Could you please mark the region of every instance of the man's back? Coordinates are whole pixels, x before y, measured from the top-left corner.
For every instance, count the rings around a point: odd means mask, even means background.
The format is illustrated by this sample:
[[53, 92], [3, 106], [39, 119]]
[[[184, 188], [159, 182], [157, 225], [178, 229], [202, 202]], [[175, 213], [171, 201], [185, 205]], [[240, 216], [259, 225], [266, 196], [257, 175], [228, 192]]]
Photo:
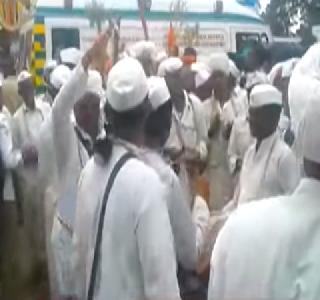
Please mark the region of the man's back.
[[[95, 294], [95, 299], [105, 299], [107, 294], [109, 299], [143, 299], [147, 298], [158, 299], [175, 299], [179, 298], [176, 275], [176, 266], [173, 242], [167, 208], [164, 198], [164, 190], [159, 178], [153, 170], [136, 159], [131, 159], [123, 167], [118, 174], [109, 196], [104, 222], [100, 260], [97, 279], [97, 288]], [[125, 151], [123, 147], [117, 146], [113, 149], [112, 157], [108, 164], [100, 164], [91, 159], [81, 176], [78, 204], [87, 208], [86, 220], [82, 221], [90, 227], [88, 255], [86, 265], [86, 277], [87, 285], [90, 274], [101, 203], [106, 185], [112, 169], [115, 164]], [[85, 238], [77, 237], [80, 242], [80, 247], [86, 243]], [[78, 205], [77, 222], [81, 215]], [[80, 228], [77, 226], [75, 235]]]
[[219, 236], [213, 254], [211, 264], [212, 271], [211, 275], [209, 299], [271, 299], [275, 300], [291, 299], [318, 300], [320, 292], [319, 264], [320, 240], [320, 209], [319, 204], [320, 182], [304, 178], [292, 197], [284, 197], [269, 199], [242, 206], [229, 220]]

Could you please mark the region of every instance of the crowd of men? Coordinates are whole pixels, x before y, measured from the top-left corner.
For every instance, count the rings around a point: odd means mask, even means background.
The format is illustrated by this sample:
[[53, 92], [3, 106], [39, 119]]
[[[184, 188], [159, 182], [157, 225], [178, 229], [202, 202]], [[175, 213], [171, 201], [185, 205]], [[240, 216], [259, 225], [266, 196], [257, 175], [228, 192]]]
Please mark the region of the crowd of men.
[[12, 115], [4, 105], [6, 100], [2, 90], [5, 80], [0, 77], [0, 182], [1, 186], [0, 299], [30, 299], [21, 293], [27, 284], [36, 286], [38, 298], [58, 300], [144, 300], [168, 300], [303, 299], [316, 300], [320, 294], [319, 260], [320, 244], [320, 136], [317, 132], [320, 116], [320, 44], [313, 45], [302, 58], [295, 57], [278, 63], [267, 71], [260, 44], [252, 43], [244, 52], [241, 69], [224, 52], [214, 52], [203, 61], [197, 58], [196, 50], [188, 47], [180, 58], [177, 53], [171, 56], [160, 50], [151, 42], [141, 41], [127, 49], [118, 61], [105, 73], [109, 35], [105, 33], [100, 36], [85, 54], [74, 48], [61, 50], [59, 61], [48, 63], [44, 72], [47, 92], [36, 97], [32, 74], [23, 70], [17, 78], [18, 92], [24, 103]]

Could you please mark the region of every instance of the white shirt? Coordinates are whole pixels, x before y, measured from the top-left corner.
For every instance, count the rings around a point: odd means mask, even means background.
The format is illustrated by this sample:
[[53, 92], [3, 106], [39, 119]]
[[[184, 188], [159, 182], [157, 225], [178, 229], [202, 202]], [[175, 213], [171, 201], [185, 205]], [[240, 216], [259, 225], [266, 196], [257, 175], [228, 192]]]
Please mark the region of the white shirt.
[[[109, 196], [104, 222], [100, 255], [100, 264], [94, 299], [125, 300], [158, 299], [180, 299], [176, 275], [176, 265], [173, 241], [167, 205], [165, 201], [165, 190], [157, 174], [153, 170], [137, 159], [131, 159], [123, 167], [117, 176]], [[82, 174], [79, 185], [76, 227], [74, 235], [75, 247], [75, 260], [82, 258], [81, 254], [84, 249], [87, 254], [86, 261], [85, 283], [80, 271], [84, 264], [74, 264], [81, 269], [76, 269], [77, 279], [76, 286], [80, 299], [84, 299], [87, 292], [91, 269], [101, 203], [109, 176], [115, 164], [126, 151], [122, 146], [114, 146], [111, 159], [108, 163], [104, 164], [96, 158], [89, 161]], [[81, 239], [83, 232], [90, 240]]]
[[263, 140], [257, 152], [256, 149], [256, 142], [250, 146], [245, 156], [243, 163], [239, 181], [239, 189], [238, 205], [251, 201], [280, 195], [289, 194], [293, 192], [299, 182], [300, 176], [299, 168], [297, 160], [290, 148], [280, 139], [278, 131], [269, 137]]
[[194, 270], [196, 269], [197, 254], [196, 239], [196, 228], [191, 215], [190, 207], [188, 207], [186, 199], [187, 197], [186, 192], [182, 187], [178, 177], [176, 175], [170, 166], [164, 161], [160, 155], [154, 151], [146, 150], [141, 153], [143, 161], [153, 168], [157, 173], [164, 184], [165, 188], [166, 199], [172, 231], [175, 243], [175, 248], [177, 255], [177, 259], [185, 269]]
[[220, 117], [222, 110], [222, 109], [220, 105], [217, 100], [215, 100], [213, 94], [212, 97], [209, 98], [202, 102], [203, 109], [205, 122], [206, 128], [206, 133], [208, 136], [208, 133], [211, 127], [211, 125], [213, 121], [219, 114]]
[[14, 115], [13, 119], [14, 133], [14, 142], [16, 147], [20, 148], [25, 145], [30, 145], [34, 144], [38, 137], [40, 128], [42, 123], [48, 119], [51, 110], [50, 105], [44, 102], [39, 98], [35, 100], [35, 109], [31, 110], [24, 104], [18, 109]]
[[318, 300], [320, 293], [320, 282], [319, 275], [320, 263], [319, 259], [320, 247], [320, 209], [319, 204], [320, 182], [312, 179], [303, 179], [292, 196], [279, 197], [250, 203], [239, 208], [230, 218], [220, 233], [212, 255], [211, 266], [211, 275], [209, 287], [209, 300], [232, 300], [236, 299], [243, 300], [251, 299], [260, 300], [270, 299], [275, 300]]
[[222, 120], [225, 126], [229, 124], [233, 124], [235, 119], [239, 117], [247, 116], [248, 112], [248, 100], [246, 91], [237, 86], [232, 94], [231, 99], [224, 104], [222, 111]]
[[[53, 104], [52, 109], [52, 124], [54, 147], [56, 158], [58, 180], [58, 204], [57, 211], [58, 215], [68, 227], [72, 230], [74, 221], [76, 205], [76, 197], [78, 181], [82, 170], [89, 159], [89, 154], [78, 137], [75, 129], [76, 125], [73, 121], [72, 115], [74, 106], [84, 93], [86, 89], [88, 77], [87, 73], [80, 64], [74, 71], [71, 80], [62, 87]], [[83, 131], [78, 129], [80, 134], [84, 135]]]
[[228, 153], [230, 173], [234, 173], [236, 166], [237, 160], [243, 160], [246, 152], [251, 144], [253, 143], [254, 139], [251, 135], [249, 123], [246, 116], [242, 116], [235, 119], [233, 125], [228, 145]]
[[[173, 109], [172, 124], [171, 128], [170, 135], [166, 144], [166, 149], [173, 149], [178, 152], [185, 148], [187, 156], [194, 156], [196, 153], [203, 152], [203, 157], [207, 157], [206, 141], [207, 137], [206, 126], [204, 116], [203, 107], [200, 100], [194, 95], [188, 95], [185, 91], [185, 107], [182, 113], [178, 113], [175, 109]], [[202, 148], [206, 148], [203, 151]]]

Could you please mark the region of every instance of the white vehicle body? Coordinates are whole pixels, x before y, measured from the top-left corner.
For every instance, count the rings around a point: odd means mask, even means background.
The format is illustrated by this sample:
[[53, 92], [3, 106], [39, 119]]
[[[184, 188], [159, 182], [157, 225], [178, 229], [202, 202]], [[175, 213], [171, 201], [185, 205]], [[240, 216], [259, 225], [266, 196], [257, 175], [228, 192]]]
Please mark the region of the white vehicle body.
[[[240, 4], [235, 0], [223, 0], [223, 11], [218, 13], [214, 11], [215, 1], [201, 0], [193, 0], [183, 1], [186, 3], [184, 12], [171, 12], [170, 7], [172, 0], [153, 0], [150, 11], [146, 11], [145, 14], [150, 40], [154, 41], [159, 47], [166, 48], [168, 30], [171, 21], [176, 33], [179, 47], [192, 46], [197, 48], [199, 52], [204, 54], [211, 51], [224, 50], [230, 53], [234, 53], [241, 48], [241, 43], [248, 39], [271, 41], [272, 37], [268, 26], [264, 23], [255, 9]], [[46, 41], [46, 60], [54, 58], [59, 48], [75, 46], [85, 51], [96, 35], [96, 29], [90, 26], [90, 22], [87, 15], [85, 0], [74, 0], [74, 6], [72, 10], [63, 8], [63, 1], [54, 1], [46, 0], [38, 0], [36, 17], [44, 18]], [[104, 1], [105, 9], [109, 10], [112, 18], [120, 17], [121, 21], [120, 28], [120, 46], [124, 48], [135, 42], [144, 38], [142, 27], [136, 0]], [[61, 35], [72, 38], [58, 40]], [[105, 28], [109, 25], [107, 20], [102, 27]]]

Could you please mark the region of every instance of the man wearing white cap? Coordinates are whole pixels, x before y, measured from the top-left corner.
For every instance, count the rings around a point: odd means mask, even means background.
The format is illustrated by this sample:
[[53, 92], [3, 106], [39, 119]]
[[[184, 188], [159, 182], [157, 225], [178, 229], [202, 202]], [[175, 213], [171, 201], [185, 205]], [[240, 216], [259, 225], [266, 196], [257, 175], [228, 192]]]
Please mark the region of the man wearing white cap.
[[154, 43], [150, 41], [140, 41], [135, 44], [131, 46], [128, 52], [129, 52], [129, 56], [130, 56], [138, 60], [142, 65], [144, 69], [147, 76], [151, 76], [155, 74], [156, 70], [157, 58], [157, 52], [156, 47]]
[[306, 128], [306, 133], [303, 137], [303, 151], [305, 176], [295, 191], [291, 196], [274, 197], [245, 205], [232, 215], [221, 232], [212, 255], [211, 265], [212, 269], [209, 290], [209, 300], [216, 299], [299, 299], [318, 299], [320, 289], [319, 270], [320, 266], [318, 258], [320, 249], [320, 214], [319, 205], [320, 183], [320, 137], [317, 131], [320, 115], [319, 93], [311, 98], [303, 121]]
[[247, 94], [245, 90], [240, 88], [239, 83], [241, 73], [233, 61], [229, 59], [229, 66], [230, 70], [229, 81], [229, 88], [228, 90], [230, 94], [229, 99], [223, 106], [222, 115], [222, 120], [224, 128], [224, 134], [227, 139], [229, 139], [232, 127], [235, 119], [239, 117], [247, 115], [248, 107], [248, 101]]
[[[30, 166], [29, 165], [19, 170], [19, 189], [23, 198], [23, 203], [25, 227], [27, 232], [30, 244], [33, 250], [30, 257], [35, 272], [44, 269], [46, 261], [44, 220], [43, 197], [41, 188], [38, 181], [39, 177], [37, 173], [38, 163], [38, 153], [36, 163]], [[13, 134], [14, 148], [19, 150], [25, 147], [36, 146], [39, 137], [41, 125], [47, 121], [50, 115], [51, 110], [50, 105], [35, 97], [35, 90], [32, 77], [30, 73], [26, 71], [22, 71], [18, 77], [18, 92], [22, 99], [23, 103], [13, 116]]]
[[271, 83], [281, 91], [283, 98], [283, 111], [280, 120], [279, 125], [279, 129], [282, 136], [289, 146], [293, 144], [295, 136], [293, 131], [291, 128], [291, 116], [289, 104], [288, 99], [288, 88], [291, 76], [299, 59], [293, 58], [275, 65], [269, 74], [269, 78]]
[[254, 87], [259, 84], [264, 84], [268, 83], [268, 79], [265, 73], [261, 72], [251, 73], [247, 78], [246, 87], [246, 95], [247, 109], [245, 113], [238, 116], [234, 121], [231, 132], [228, 147], [228, 155], [230, 172], [235, 175], [236, 183], [237, 185], [237, 178], [240, 171], [245, 154], [250, 146], [253, 142], [253, 138], [251, 134], [248, 120], [249, 108], [248, 97], [250, 97], [251, 92]]
[[126, 299], [138, 300], [145, 299], [180, 299], [176, 275], [176, 265], [173, 241], [164, 187], [155, 171], [129, 154], [133, 146], [142, 146], [144, 142], [144, 129], [146, 118], [150, 111], [150, 103], [148, 99], [148, 85], [146, 76], [142, 67], [137, 60], [130, 58], [124, 58], [113, 67], [108, 75], [106, 112], [109, 123], [107, 136], [98, 143], [96, 156], [89, 161], [82, 174], [79, 185], [76, 222], [77, 226], [74, 236], [77, 266], [76, 273], [79, 299], [103, 299], [107, 298], [111, 300]]
[[53, 102], [54, 96], [53, 98], [50, 94], [50, 87], [51, 85], [50, 78], [53, 71], [57, 66], [57, 62], [55, 60], [51, 60], [50, 62], [49, 60], [44, 68], [43, 74], [43, 78], [45, 85], [46, 89], [45, 93], [41, 95], [43, 101], [47, 103], [51, 106]]
[[206, 202], [199, 196], [194, 196], [192, 207], [192, 213], [185, 200], [187, 196], [181, 185], [179, 180], [170, 165], [165, 162], [163, 157], [161, 157], [161, 152], [170, 133], [172, 110], [172, 104], [169, 91], [163, 78], [152, 77], [148, 79], [149, 89], [149, 99], [151, 103], [153, 111], [147, 119], [146, 128], [146, 145], [150, 149], [142, 152], [142, 158], [145, 162], [156, 170], [167, 189], [167, 201], [170, 220], [175, 244], [175, 248], [177, 255], [177, 260], [180, 266], [180, 290], [181, 294], [190, 295], [190, 293], [202, 293], [201, 284], [190, 286], [184, 278], [193, 278], [193, 283], [197, 282], [197, 278], [195, 274], [197, 258], [201, 254], [203, 245], [204, 235], [207, 229], [208, 221], [210, 213]]
[[206, 115], [207, 131], [210, 139], [209, 144], [209, 156], [207, 174], [210, 181], [210, 204], [212, 209], [216, 210], [220, 210], [230, 198], [233, 192], [233, 184], [231, 175], [229, 171], [227, 157], [227, 142], [224, 137], [223, 133], [221, 120], [222, 108], [228, 97], [228, 77], [230, 73], [229, 68], [229, 57], [224, 53], [215, 53], [210, 56], [208, 64], [209, 76], [205, 83], [198, 88], [196, 93], [203, 101], [203, 108]]
[[55, 267], [57, 286], [53, 292], [61, 296], [68, 296], [72, 295], [73, 280], [71, 260], [72, 254], [72, 235], [73, 231], [76, 206], [76, 198], [77, 186], [81, 171], [92, 154], [95, 141], [102, 128], [100, 128], [100, 102], [103, 96], [102, 77], [97, 71], [92, 70], [88, 70], [89, 66], [106, 51], [107, 36], [103, 34], [87, 52], [80, 63], [74, 70], [73, 74], [67, 73], [64, 66], [59, 66], [52, 72], [51, 81], [58, 93], [54, 101], [52, 109], [52, 120], [54, 149], [56, 157], [56, 163], [58, 183], [57, 198], [57, 206], [52, 229], [51, 242]]
[[49, 76], [48, 81], [46, 84], [46, 88], [47, 90], [45, 95], [44, 96], [43, 101], [45, 101], [51, 105], [52, 105], [54, 100], [62, 86], [67, 82], [71, 75], [71, 71], [67, 66], [63, 65], [59, 65], [54, 68], [51, 72]]
[[39, 132], [40, 125], [47, 119], [50, 113], [51, 109], [49, 105], [41, 100], [35, 98], [35, 91], [32, 76], [28, 71], [22, 71], [18, 77], [18, 93], [22, 98], [24, 103], [16, 112], [14, 116], [14, 134], [15, 146], [18, 148], [26, 144], [32, 144], [36, 139]]
[[[183, 64], [179, 58], [171, 57], [162, 63], [159, 68], [159, 73], [164, 74], [166, 82], [170, 92], [173, 105], [172, 124], [170, 135], [165, 147], [166, 151], [176, 166], [176, 170], [184, 188], [189, 192], [191, 187], [189, 176], [186, 167], [187, 164], [196, 162], [200, 165], [206, 161], [208, 152], [207, 149], [207, 135], [203, 109], [202, 103], [195, 95], [189, 94], [184, 90], [180, 72]], [[190, 192], [190, 196], [186, 201], [191, 205], [193, 200]]]
[[280, 117], [282, 106], [282, 95], [277, 89], [268, 84], [261, 84], [253, 88], [250, 95], [249, 122], [251, 134], [256, 140], [250, 147], [245, 155], [239, 181], [239, 188], [237, 197], [237, 206], [250, 201], [280, 195], [291, 194], [299, 182], [299, 171], [297, 161], [291, 150], [281, 139], [277, 129]]
[[[33, 147], [25, 147], [22, 151], [13, 149], [12, 128], [12, 118], [10, 113], [4, 105], [4, 98], [2, 90], [2, 81], [0, 77], [0, 127], [1, 149], [2, 157], [5, 167], [10, 170], [17, 168], [19, 166], [21, 166], [31, 160], [31, 162], [36, 159], [36, 154]], [[14, 200], [15, 198], [13, 189], [11, 176], [8, 176], [5, 182], [3, 200]]]
[[[21, 210], [17, 210], [21, 203], [21, 198], [16, 197], [13, 182], [12, 172], [26, 166], [34, 166], [37, 162], [37, 153], [33, 147], [25, 147], [22, 149], [14, 149], [13, 145], [11, 125], [11, 115], [4, 105], [4, 97], [2, 91], [2, 80], [0, 77], [0, 157], [1, 161], [0, 206], [0, 238], [1, 236], [0, 245], [0, 279], [2, 288], [4, 292], [3, 297], [13, 298], [10, 288], [13, 277], [17, 286], [24, 283], [25, 275], [32, 276], [32, 264], [23, 267], [21, 264], [22, 261], [31, 261], [30, 254], [31, 256], [28, 238], [29, 236], [25, 234], [21, 227], [21, 222], [23, 222], [23, 215]], [[13, 263], [16, 267], [12, 268]]]

